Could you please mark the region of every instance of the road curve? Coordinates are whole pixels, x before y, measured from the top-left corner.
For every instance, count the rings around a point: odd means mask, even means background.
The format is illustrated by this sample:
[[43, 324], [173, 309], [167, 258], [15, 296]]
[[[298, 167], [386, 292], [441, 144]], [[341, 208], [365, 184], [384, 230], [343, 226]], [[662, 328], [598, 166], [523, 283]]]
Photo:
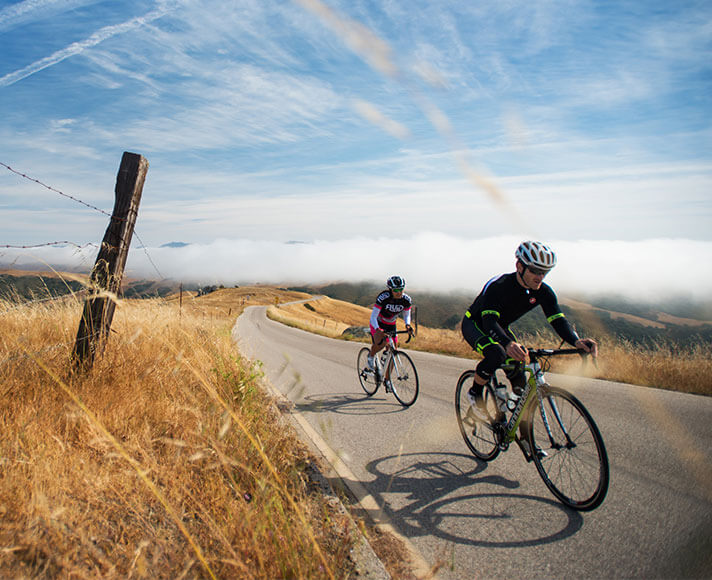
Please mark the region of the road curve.
[[264, 307], [249, 307], [239, 318], [232, 333], [242, 355], [263, 362], [266, 379], [295, 404], [295, 409], [348, 467], [350, 482], [362, 485], [379, 504], [390, 521], [430, 563], [444, 561], [439, 578], [710, 578], [712, 574], [712, 398], [600, 381], [549, 374], [549, 382], [572, 390], [593, 414], [605, 440], [611, 464], [611, 485], [605, 501], [597, 510], [583, 514], [569, 510], [556, 501], [515, 446], [488, 465], [471, 457], [458, 431], [453, 407], [454, 389], [458, 376], [473, 363], [459, 358], [409, 351], [419, 372], [421, 391], [416, 404], [406, 410], [381, 390], [369, 399], [361, 389], [355, 373], [356, 355], [363, 344], [329, 339], [267, 320]]

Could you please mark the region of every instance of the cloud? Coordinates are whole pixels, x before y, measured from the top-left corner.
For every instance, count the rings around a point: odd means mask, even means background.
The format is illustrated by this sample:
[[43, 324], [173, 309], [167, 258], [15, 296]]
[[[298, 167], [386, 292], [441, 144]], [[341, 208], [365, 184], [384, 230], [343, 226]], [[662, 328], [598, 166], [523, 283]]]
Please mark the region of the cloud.
[[70, 57], [81, 53], [85, 50], [95, 46], [112, 37], [126, 32], [138, 27], [143, 26], [165, 15], [169, 11], [163, 7], [117, 25], [107, 26], [99, 30], [86, 39], [80, 42], [75, 42], [49, 56], [34, 62], [27, 66], [0, 77], [0, 87], [9, 86], [40, 71], [52, 66]]
[[[241, 239], [220, 239], [208, 244], [194, 244], [179, 248], [141, 248], [136, 244], [129, 254], [126, 275], [133, 278], [156, 278], [160, 275], [185, 282], [233, 285], [238, 283], [313, 284], [336, 281], [384, 281], [389, 275], [398, 274], [405, 277], [412, 292], [423, 291], [451, 292], [461, 290], [475, 295], [490, 277], [514, 270], [514, 250], [521, 239], [509, 236], [475, 239], [436, 233], [422, 233], [407, 238], [353, 238], [309, 243], [287, 243]], [[561, 296], [622, 295], [637, 301], [661, 301], [670, 296], [683, 296], [707, 301], [712, 290], [712, 267], [701, 257], [712, 255], [712, 242], [680, 239], [651, 239], [642, 241], [592, 240], [568, 241], [546, 240], [558, 254], [559, 263], [546, 280]], [[29, 250], [4, 250], [0, 255], [0, 262], [5, 265], [15, 256], [16, 263], [92, 264], [96, 250], [52, 247]]]

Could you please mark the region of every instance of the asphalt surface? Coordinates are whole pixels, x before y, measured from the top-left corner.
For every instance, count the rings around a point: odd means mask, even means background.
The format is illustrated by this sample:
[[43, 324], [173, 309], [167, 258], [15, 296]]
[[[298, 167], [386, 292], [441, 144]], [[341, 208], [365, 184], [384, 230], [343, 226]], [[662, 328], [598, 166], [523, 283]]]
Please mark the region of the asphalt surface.
[[355, 369], [357, 354], [363, 344], [325, 338], [267, 320], [264, 307], [251, 307], [239, 318], [232, 333], [242, 355], [262, 362], [267, 380], [294, 403], [294, 411], [335, 459], [345, 483], [376, 501], [383, 517], [404, 536], [427, 563], [444, 562], [439, 578], [712, 578], [712, 398], [602, 381], [548, 374], [549, 383], [567, 388], [583, 401], [599, 426], [607, 448], [611, 469], [611, 485], [603, 505], [590, 513], [578, 513], [563, 506], [548, 491], [532, 464], [526, 463], [516, 445], [489, 464], [472, 457], [461, 438], [454, 414], [454, 392], [457, 379], [473, 362], [453, 357], [410, 351], [420, 378], [420, 394], [414, 406], [406, 409], [381, 389], [370, 399], [360, 388]]

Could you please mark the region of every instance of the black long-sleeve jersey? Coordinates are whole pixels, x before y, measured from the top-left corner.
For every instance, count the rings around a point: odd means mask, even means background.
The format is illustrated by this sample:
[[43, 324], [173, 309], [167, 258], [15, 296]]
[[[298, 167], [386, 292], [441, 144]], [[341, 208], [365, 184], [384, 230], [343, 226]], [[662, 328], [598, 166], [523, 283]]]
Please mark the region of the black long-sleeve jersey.
[[543, 282], [538, 290], [527, 289], [520, 285], [516, 278], [516, 272], [504, 274], [489, 280], [465, 314], [472, 320], [480, 331], [506, 347], [511, 340], [509, 325], [534, 308], [541, 306], [549, 322], [560, 337], [572, 346], [579, 338], [562, 312], [555, 294], [551, 287]]

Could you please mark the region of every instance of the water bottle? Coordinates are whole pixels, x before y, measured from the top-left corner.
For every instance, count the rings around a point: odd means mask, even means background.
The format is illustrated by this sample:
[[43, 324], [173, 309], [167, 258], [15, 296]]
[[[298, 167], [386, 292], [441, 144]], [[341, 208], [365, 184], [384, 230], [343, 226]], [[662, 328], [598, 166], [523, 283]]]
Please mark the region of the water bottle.
[[509, 395], [506, 402], [506, 405], [509, 410], [509, 411], [513, 411], [516, 407], [520, 397], [517, 395], [513, 393], [509, 393]]

